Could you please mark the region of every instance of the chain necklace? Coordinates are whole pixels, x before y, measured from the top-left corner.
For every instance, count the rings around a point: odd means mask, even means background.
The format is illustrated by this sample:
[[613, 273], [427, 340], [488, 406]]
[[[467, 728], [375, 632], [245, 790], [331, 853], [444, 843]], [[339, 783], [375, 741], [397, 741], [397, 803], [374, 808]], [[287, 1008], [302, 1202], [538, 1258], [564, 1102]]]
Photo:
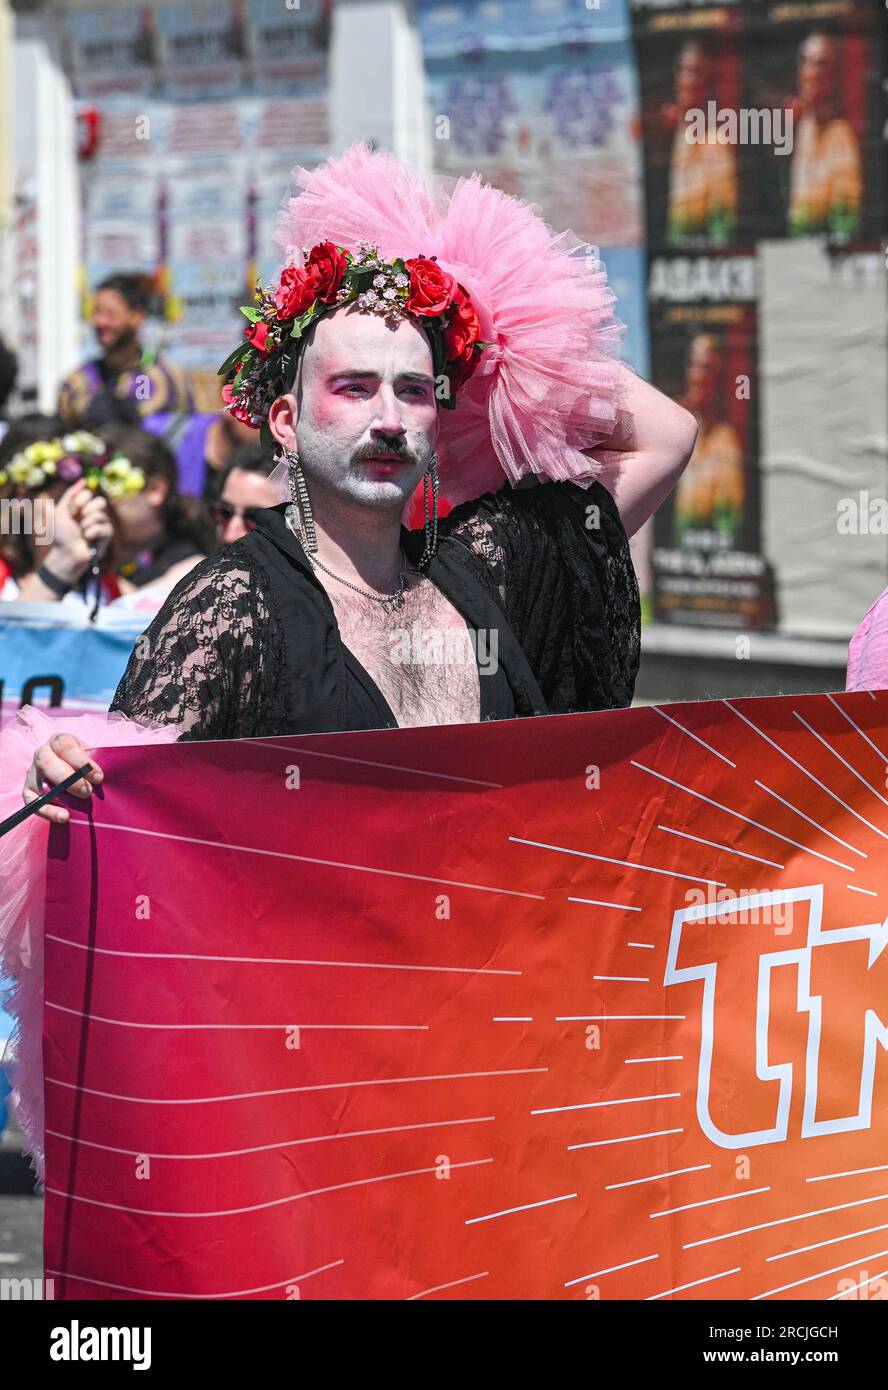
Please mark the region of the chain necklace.
[[408, 563], [403, 549], [398, 550], [403, 561], [397, 580], [397, 588], [395, 594], [373, 594], [367, 589], [362, 589], [357, 585], [330, 570], [318, 559], [317, 554], [306, 545], [307, 537], [303, 534], [302, 529], [297, 527], [288, 507], [285, 519], [289, 529], [300, 543], [312, 570], [316, 566], [339, 584], [345, 584], [346, 589], [353, 589], [354, 593], [379, 605], [384, 613], [392, 613], [404, 607], [404, 594], [407, 588], [407, 568], [414, 574], [418, 573]]
[[306, 552], [306, 556], [313, 568], [318, 567], [331, 577], [360, 595], [379, 604], [386, 613], [402, 609], [405, 602], [404, 596], [406, 589], [406, 556], [401, 548], [400, 553], [403, 561], [399, 575], [399, 584], [396, 592], [388, 595], [378, 595], [363, 589], [332, 571], [319, 560], [316, 555]]
[[405, 601], [404, 596], [406, 589], [406, 571], [403, 563], [400, 571], [398, 588], [395, 593], [387, 595], [378, 595], [363, 589], [331, 571], [314, 555], [309, 557], [312, 565], [318, 567], [331, 577], [360, 595], [379, 604], [385, 612], [392, 612], [403, 608]]

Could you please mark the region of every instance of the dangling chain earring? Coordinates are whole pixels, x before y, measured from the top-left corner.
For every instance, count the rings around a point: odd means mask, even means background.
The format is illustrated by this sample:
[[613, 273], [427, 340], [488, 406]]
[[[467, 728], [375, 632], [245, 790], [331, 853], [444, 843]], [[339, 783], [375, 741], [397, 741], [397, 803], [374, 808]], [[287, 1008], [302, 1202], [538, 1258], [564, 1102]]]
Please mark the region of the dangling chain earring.
[[[417, 569], [424, 569], [437, 551], [438, 529], [438, 496], [439, 484], [437, 466], [437, 452], [433, 454], [423, 478], [425, 548], [417, 564]], [[432, 496], [431, 517], [429, 509], [429, 489], [430, 485]]]
[[287, 522], [297, 536], [306, 552], [316, 553], [318, 546], [308, 490], [296, 450], [284, 449], [287, 465], [290, 501], [285, 514]]

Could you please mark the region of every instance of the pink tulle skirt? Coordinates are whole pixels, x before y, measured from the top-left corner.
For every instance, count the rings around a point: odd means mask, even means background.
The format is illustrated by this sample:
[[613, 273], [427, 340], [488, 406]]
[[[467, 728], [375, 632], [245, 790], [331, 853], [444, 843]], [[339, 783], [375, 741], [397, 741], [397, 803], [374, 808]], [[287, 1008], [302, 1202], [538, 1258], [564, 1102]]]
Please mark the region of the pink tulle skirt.
[[[13, 1088], [10, 1099], [42, 1190], [44, 1175], [43, 1026], [43, 931], [47, 846], [50, 824], [36, 814], [0, 839], [0, 972], [11, 981], [3, 1004], [16, 1022], [2, 1059]], [[120, 715], [87, 714], [64, 719], [27, 705], [0, 732], [0, 822], [22, 807], [22, 784], [36, 749], [60, 730], [78, 736], [90, 750], [113, 746], [170, 743], [178, 737], [175, 727], [147, 728]]]

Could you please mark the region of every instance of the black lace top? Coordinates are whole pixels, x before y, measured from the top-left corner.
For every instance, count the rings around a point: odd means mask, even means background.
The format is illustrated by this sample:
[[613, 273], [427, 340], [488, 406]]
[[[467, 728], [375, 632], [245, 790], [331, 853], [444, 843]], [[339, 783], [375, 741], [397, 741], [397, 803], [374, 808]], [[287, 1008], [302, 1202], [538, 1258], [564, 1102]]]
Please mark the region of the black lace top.
[[[179, 581], [135, 648], [110, 708], [144, 723], [176, 723], [183, 739], [235, 738], [396, 726], [392, 711], [373, 680], [343, 643], [330, 601], [285, 522], [283, 505], [260, 511], [254, 531], [194, 567]], [[601, 484], [550, 483], [501, 491], [458, 506], [439, 523], [439, 549], [426, 574], [464, 616], [470, 630], [497, 629], [497, 671], [480, 679], [482, 719], [597, 710], [631, 703], [640, 654], [640, 599], [627, 539], [613, 498]], [[415, 562], [423, 550], [423, 533], [403, 531], [402, 539], [408, 558]]]

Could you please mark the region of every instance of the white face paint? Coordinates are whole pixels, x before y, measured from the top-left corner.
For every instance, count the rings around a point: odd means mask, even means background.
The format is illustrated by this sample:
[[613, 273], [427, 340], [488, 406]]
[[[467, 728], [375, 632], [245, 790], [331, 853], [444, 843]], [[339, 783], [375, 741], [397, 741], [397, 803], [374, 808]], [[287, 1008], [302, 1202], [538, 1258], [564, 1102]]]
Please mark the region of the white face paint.
[[[400, 509], [412, 495], [434, 451], [438, 425], [431, 348], [423, 330], [408, 318], [391, 327], [379, 316], [349, 308], [321, 318], [300, 362], [299, 413], [296, 429], [298, 452], [311, 494], [316, 488], [367, 506]], [[400, 456], [396, 461], [373, 461], [369, 456], [390, 451]]]

